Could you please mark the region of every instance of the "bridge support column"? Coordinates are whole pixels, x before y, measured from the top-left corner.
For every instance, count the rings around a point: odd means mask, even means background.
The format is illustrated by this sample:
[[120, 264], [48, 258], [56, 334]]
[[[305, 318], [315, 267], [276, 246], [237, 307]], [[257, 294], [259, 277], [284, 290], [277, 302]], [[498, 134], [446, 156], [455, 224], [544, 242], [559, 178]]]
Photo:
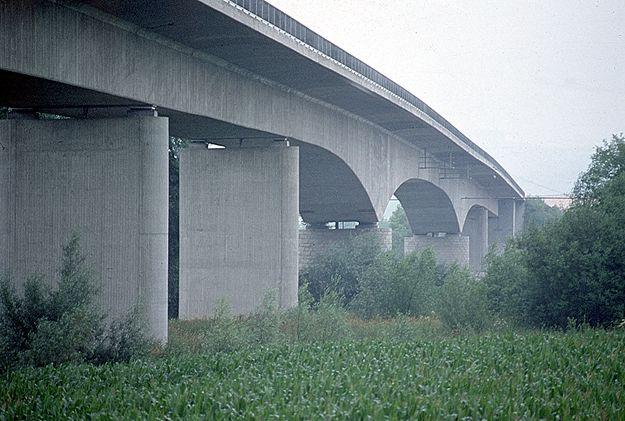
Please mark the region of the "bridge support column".
[[488, 235], [489, 219], [488, 210], [482, 207], [475, 207], [470, 212], [465, 223], [463, 234], [469, 237], [469, 264], [471, 269], [475, 272], [481, 272], [483, 260], [488, 251]]
[[323, 225], [320, 226], [316, 225], [299, 231], [299, 266], [300, 270], [304, 269], [314, 257], [327, 251], [339, 243], [353, 236], [362, 235], [372, 235], [378, 240], [383, 251], [389, 251], [392, 247], [392, 230], [389, 228], [379, 228], [375, 225], [359, 225], [354, 229], [330, 229]]
[[504, 249], [506, 241], [521, 231], [523, 225], [524, 209], [524, 202], [511, 199], [500, 199], [498, 202], [498, 216], [489, 218], [488, 227], [488, 233], [489, 245], [494, 245], [499, 252]]
[[299, 155], [298, 148], [281, 144], [268, 147], [250, 148], [207, 149], [198, 145], [192, 145], [181, 153], [180, 169], [180, 317], [184, 319], [205, 318], [213, 316], [220, 301], [226, 300], [234, 314], [249, 314], [259, 307], [265, 294], [272, 290], [276, 293], [281, 308], [288, 308], [297, 304], [298, 265], [298, 225]]
[[168, 207], [168, 119], [155, 117], [125, 118], [89, 120], [0, 120], [0, 250], [0, 270], [8, 270], [19, 292], [23, 290], [25, 279], [33, 273], [43, 274], [48, 282], [57, 279], [63, 248], [73, 232], [80, 236], [81, 249], [100, 286], [100, 306], [111, 317], [121, 317], [138, 304], [145, 313], [149, 335], [160, 341], [167, 340], [167, 255]]
[[429, 247], [435, 252], [438, 263], [449, 264], [456, 263], [462, 266], [469, 265], [469, 237], [459, 234], [452, 234], [448, 233], [443, 235], [415, 235], [404, 238], [404, 253], [407, 254], [415, 251], [419, 251]]

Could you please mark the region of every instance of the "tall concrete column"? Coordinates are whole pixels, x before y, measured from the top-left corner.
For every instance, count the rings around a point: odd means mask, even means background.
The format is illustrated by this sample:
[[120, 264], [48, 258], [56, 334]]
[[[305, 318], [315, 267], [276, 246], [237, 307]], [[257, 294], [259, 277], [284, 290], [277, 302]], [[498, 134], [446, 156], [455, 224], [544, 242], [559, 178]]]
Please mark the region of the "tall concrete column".
[[220, 300], [226, 300], [234, 314], [252, 313], [261, 304], [264, 296], [270, 289], [276, 293], [281, 308], [289, 308], [297, 304], [298, 264], [298, 223], [299, 155], [298, 148], [282, 144], [267, 147], [249, 148], [209, 149], [195, 144], [181, 152], [180, 168], [180, 315], [182, 319], [204, 318], [213, 316]]
[[167, 334], [168, 128], [168, 119], [155, 117], [125, 118], [89, 120], [0, 120], [0, 267], [8, 269], [19, 291], [23, 291], [24, 282], [29, 275], [36, 273], [44, 275], [49, 282], [57, 278], [63, 248], [73, 233], [79, 234], [81, 249], [100, 286], [100, 305], [109, 317], [121, 317], [137, 304], [145, 312], [149, 336], [166, 342]]
[[375, 225], [360, 226], [360, 225], [354, 229], [330, 229], [324, 226], [313, 226], [299, 231], [299, 270], [304, 269], [314, 257], [327, 251], [339, 243], [353, 236], [363, 235], [372, 235], [378, 240], [383, 251], [389, 251], [392, 247], [392, 230], [389, 228], [379, 228]]
[[456, 263], [463, 267], [469, 265], [469, 237], [459, 234], [448, 233], [444, 235], [415, 235], [404, 238], [404, 253], [407, 254], [415, 251], [419, 251], [430, 247], [435, 253], [439, 263], [448, 264]]
[[6, 275], [10, 272], [14, 245], [14, 238], [15, 216], [16, 216], [14, 199], [15, 195], [15, 141], [12, 128], [14, 124], [13, 122], [0, 120], [0, 276]]
[[522, 225], [522, 214], [521, 218], [517, 218], [517, 210], [518, 206], [514, 199], [500, 199], [498, 202], [498, 216], [489, 218], [488, 229], [488, 233], [489, 245], [494, 245], [498, 250], [502, 251], [508, 238], [514, 237], [517, 231], [520, 230], [519, 223], [519, 219]]

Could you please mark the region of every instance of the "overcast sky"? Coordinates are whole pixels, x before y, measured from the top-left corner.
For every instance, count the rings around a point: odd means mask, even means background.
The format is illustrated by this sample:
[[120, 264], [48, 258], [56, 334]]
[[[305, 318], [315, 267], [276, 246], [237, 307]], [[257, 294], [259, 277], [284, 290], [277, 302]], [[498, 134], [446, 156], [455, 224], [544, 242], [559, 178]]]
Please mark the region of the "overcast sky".
[[496, 158], [528, 193], [545, 195], [570, 192], [577, 175], [586, 168], [595, 146], [613, 133], [625, 132], [625, 0], [543, 0], [537, 1], [505, 0], [458, 0], [454, 1], [402, 0], [268, 0], [274, 5], [408, 89], [431, 106], [475, 142]]

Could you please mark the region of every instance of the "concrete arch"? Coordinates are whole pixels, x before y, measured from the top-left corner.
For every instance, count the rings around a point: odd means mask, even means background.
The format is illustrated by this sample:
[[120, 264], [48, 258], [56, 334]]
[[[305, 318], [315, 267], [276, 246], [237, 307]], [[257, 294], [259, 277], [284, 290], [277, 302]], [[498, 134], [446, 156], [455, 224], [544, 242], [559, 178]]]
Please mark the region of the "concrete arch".
[[468, 197], [464, 197], [460, 199], [463, 201], [462, 208], [459, 212], [459, 219], [463, 232], [472, 213], [477, 209], [483, 209], [487, 212], [489, 217], [496, 217], [499, 212], [498, 200], [490, 198], [479, 198], [477, 199]]
[[496, 214], [481, 204], [473, 204], [467, 212], [464, 219], [462, 226], [462, 233], [465, 234], [470, 230], [470, 226], [478, 215], [483, 212], [486, 212], [489, 217]]
[[439, 187], [428, 181], [419, 179], [410, 179], [401, 184], [396, 190], [395, 195], [402, 205], [405, 211], [412, 230], [413, 234], [422, 234], [443, 232], [448, 233], [456, 233], [460, 232], [460, 226], [458, 216], [453, 204], [446, 192]]
[[324, 148], [303, 142], [297, 142], [300, 149], [300, 188], [299, 192], [300, 214], [303, 220], [308, 223], [317, 224], [333, 221], [356, 221], [367, 224], [377, 222], [377, 214], [367, 190], [358, 177], [347, 162], [335, 154]]

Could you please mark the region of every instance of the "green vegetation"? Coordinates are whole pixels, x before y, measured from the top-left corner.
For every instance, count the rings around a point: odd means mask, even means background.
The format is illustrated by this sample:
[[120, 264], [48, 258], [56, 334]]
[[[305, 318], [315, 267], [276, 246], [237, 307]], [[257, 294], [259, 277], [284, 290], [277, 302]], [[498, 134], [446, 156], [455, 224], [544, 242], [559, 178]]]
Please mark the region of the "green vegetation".
[[392, 249], [395, 254], [399, 256], [403, 256], [404, 238], [411, 235], [411, 229], [405, 212], [402, 206], [400, 204], [391, 215], [388, 221], [381, 221], [379, 225], [382, 228], [392, 228]]
[[625, 370], [622, 364], [625, 347], [625, 336], [619, 331], [584, 330], [564, 333], [495, 333], [479, 336], [459, 336], [428, 340], [395, 341], [386, 339], [263, 346], [226, 353], [174, 356], [136, 361], [126, 364], [49, 366], [42, 369], [27, 369], [9, 374], [0, 388], [0, 417], [8, 419], [55, 419], [103, 417], [109, 419], [177, 419], [272, 418], [297, 419], [324, 418], [459, 419], [466, 418], [623, 419], [625, 415]]
[[539, 228], [549, 223], [557, 221], [563, 215], [563, 210], [555, 206], [549, 206], [541, 199], [529, 197], [525, 204], [525, 210], [523, 226], [525, 231], [531, 228]]
[[300, 273], [300, 288], [306, 284], [315, 302], [319, 301], [324, 294], [332, 291], [337, 293], [344, 305], [348, 305], [359, 290], [359, 279], [362, 274], [374, 261], [381, 252], [381, 247], [377, 238], [371, 234], [362, 234], [353, 236], [331, 247], [325, 252], [314, 257], [308, 265]]
[[502, 256], [490, 256], [485, 280], [490, 290], [489, 296], [495, 300], [492, 304], [494, 310], [501, 316], [518, 324], [533, 327], [564, 327], [572, 321], [588, 323], [592, 326], [608, 326], [620, 323], [625, 317], [625, 139], [622, 135], [614, 137], [597, 149], [591, 160], [590, 168], [581, 175], [575, 187], [573, 203], [560, 218], [539, 228], [533, 226], [522, 236], [509, 244]]
[[19, 297], [7, 278], [0, 285], [0, 372], [17, 367], [28, 365], [42, 366], [53, 363], [78, 362], [88, 361], [98, 363], [110, 361], [126, 361], [148, 350], [149, 342], [143, 338], [138, 310], [119, 320], [113, 320], [108, 327], [103, 316], [97, 309], [94, 302], [97, 292], [97, 288], [80, 252], [78, 238], [73, 236], [63, 251], [63, 257], [57, 288], [52, 290], [41, 276], [33, 276], [25, 282], [24, 298]]

